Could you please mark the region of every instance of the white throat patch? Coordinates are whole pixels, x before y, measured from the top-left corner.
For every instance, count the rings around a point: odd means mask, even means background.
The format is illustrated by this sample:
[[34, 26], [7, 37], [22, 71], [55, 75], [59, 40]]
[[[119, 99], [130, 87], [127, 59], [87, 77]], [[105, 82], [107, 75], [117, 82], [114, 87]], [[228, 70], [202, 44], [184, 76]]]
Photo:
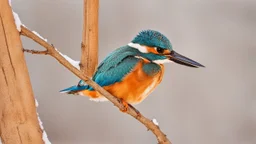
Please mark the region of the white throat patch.
[[128, 46], [132, 47], [139, 50], [140, 52], [144, 53], [148, 53], [148, 51], [146, 47], [145, 46], [141, 46], [140, 44], [133, 43], [129, 43]]
[[161, 64], [168, 63], [172, 62], [168, 59], [164, 59], [160, 60], [154, 60], [153, 62], [157, 64]]

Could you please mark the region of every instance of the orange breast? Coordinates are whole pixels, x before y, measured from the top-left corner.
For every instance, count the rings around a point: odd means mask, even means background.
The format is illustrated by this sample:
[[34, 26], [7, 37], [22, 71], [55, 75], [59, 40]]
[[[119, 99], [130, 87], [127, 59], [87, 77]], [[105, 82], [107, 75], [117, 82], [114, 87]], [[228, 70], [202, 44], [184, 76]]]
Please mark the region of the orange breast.
[[[161, 65], [161, 71], [157, 74], [154, 76], [150, 76], [145, 73], [142, 68], [142, 65], [146, 62], [147, 64], [147, 61], [142, 61], [137, 64], [137, 65], [132, 72], [125, 77], [121, 82], [118, 82], [109, 86], [105, 86], [104, 89], [105, 89], [113, 95], [119, 98], [121, 98], [127, 102], [131, 104], [135, 104], [139, 103], [147, 97], [155, 88], [161, 81], [163, 76], [164, 71], [164, 67], [165, 66]], [[85, 90], [87, 91], [82, 91], [83, 94], [89, 96], [93, 99], [102, 99], [103, 95], [102, 97], [98, 92], [94, 91], [89, 91]]]

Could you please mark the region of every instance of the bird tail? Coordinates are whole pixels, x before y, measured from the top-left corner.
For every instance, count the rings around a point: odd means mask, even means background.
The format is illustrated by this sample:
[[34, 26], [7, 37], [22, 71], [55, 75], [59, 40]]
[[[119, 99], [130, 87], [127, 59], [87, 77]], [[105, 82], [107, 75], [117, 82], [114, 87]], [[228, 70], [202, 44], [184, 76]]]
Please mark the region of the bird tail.
[[76, 94], [80, 91], [87, 89], [88, 86], [87, 85], [83, 86], [75, 85], [76, 86], [72, 86], [68, 88], [61, 90], [60, 93], [75, 94]]

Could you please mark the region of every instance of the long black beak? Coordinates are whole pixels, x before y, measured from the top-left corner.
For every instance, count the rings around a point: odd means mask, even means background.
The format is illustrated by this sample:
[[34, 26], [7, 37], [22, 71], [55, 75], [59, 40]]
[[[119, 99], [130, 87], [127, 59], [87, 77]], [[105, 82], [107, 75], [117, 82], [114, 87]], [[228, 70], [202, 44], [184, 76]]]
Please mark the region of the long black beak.
[[172, 50], [170, 54], [169, 60], [170, 58], [170, 60], [175, 62], [179, 64], [191, 67], [197, 68], [202, 67], [206, 67], [204, 66], [203, 65], [199, 63], [184, 56], [183, 56], [176, 52]]

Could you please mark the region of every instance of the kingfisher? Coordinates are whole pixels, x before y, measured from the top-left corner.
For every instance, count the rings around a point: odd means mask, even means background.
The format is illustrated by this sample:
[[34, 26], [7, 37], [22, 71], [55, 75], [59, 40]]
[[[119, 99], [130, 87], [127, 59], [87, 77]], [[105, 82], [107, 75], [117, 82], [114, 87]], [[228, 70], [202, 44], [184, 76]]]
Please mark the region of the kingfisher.
[[[126, 108], [133, 105], [141, 102], [159, 85], [162, 80], [164, 73], [164, 63], [174, 62], [182, 65], [195, 68], [204, 67], [203, 65], [182, 55], [178, 53], [173, 50], [172, 45], [168, 38], [159, 32], [154, 30], [144, 30], [139, 32], [131, 42], [126, 45], [119, 48], [115, 50], [106, 57], [99, 65], [97, 69], [92, 78], [92, 80], [102, 87], [114, 96], [122, 100], [122, 102]], [[85, 83], [83, 80], [80, 80], [77, 85], [64, 89], [60, 91], [61, 93], [74, 94], [78, 95], [87, 96], [92, 100], [99, 101], [104, 101], [108, 100], [93, 88]]]

